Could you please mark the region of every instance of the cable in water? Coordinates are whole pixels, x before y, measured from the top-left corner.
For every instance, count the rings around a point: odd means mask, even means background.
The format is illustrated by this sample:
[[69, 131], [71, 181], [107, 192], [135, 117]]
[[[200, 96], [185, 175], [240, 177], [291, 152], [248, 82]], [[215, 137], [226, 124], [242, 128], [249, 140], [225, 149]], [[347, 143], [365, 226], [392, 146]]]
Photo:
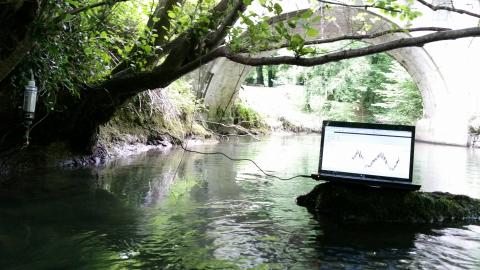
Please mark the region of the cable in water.
[[245, 158], [233, 158], [224, 153], [220, 152], [203, 152], [189, 149], [185, 148], [183, 144], [181, 143], [180, 145], [182, 149], [186, 152], [194, 153], [198, 154], [207, 155], [220, 155], [232, 161], [248, 161], [255, 165], [265, 176], [278, 179], [284, 181], [292, 180], [293, 179], [302, 177], [303, 178], [313, 178], [313, 175], [296, 175], [292, 177], [286, 178], [284, 178], [265, 172], [256, 162], [251, 159]]

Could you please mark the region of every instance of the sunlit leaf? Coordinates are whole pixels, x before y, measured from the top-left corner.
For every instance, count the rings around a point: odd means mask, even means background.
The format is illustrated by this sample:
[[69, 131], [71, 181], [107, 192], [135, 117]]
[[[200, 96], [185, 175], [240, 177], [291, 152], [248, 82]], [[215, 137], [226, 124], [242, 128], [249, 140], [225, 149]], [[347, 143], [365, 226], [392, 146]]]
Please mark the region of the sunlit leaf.
[[319, 33], [319, 31], [317, 29], [313, 28], [308, 28], [306, 32], [307, 36], [312, 37], [316, 37]]

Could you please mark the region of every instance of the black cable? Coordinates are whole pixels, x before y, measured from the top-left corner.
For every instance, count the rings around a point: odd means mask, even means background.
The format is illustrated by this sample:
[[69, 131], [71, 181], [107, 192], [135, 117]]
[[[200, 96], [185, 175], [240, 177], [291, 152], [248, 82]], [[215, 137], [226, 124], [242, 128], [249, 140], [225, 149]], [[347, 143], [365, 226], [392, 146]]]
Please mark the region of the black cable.
[[[185, 152], [195, 153], [205, 155], [221, 155], [232, 161], [248, 161], [254, 164], [265, 176], [278, 179], [283, 181], [287, 181], [296, 178], [311, 178], [317, 180], [316, 175], [312, 174], [313, 175], [296, 175], [292, 177], [286, 178], [279, 177], [275, 175], [267, 173], [254, 161], [250, 159], [244, 158], [232, 158], [224, 153], [220, 152], [204, 152], [187, 149], [183, 144], [181, 140], [180, 145], [184, 151], [178, 164], [176, 168], [173, 177], [174, 181], [178, 171], [178, 170], [184, 159]], [[195, 101], [194, 105], [194, 109], [192, 113], [192, 121], [190, 127], [190, 132], [192, 132], [194, 123], [197, 103]], [[195, 96], [198, 96], [198, 91], [200, 90], [201, 72], [201, 68], [199, 68], [198, 71], [198, 81], [197, 92]], [[245, 68], [244, 66], [241, 73], [244, 73]], [[236, 84], [239, 85], [240, 77]], [[188, 146], [188, 140], [186, 140], [187, 148]], [[200, 59], [200, 67], [201, 67], [201, 57]], [[229, 103], [232, 101], [230, 99]], [[225, 111], [228, 106], [225, 108]]]
[[301, 178], [299, 177], [306, 178], [314, 178], [314, 175], [297, 175], [292, 177], [286, 178], [279, 177], [275, 175], [267, 173], [254, 161], [250, 159], [246, 158], [232, 158], [224, 153], [220, 152], [204, 152], [192, 150], [188, 149], [183, 146], [183, 144], [180, 144], [181, 148], [186, 152], [197, 153], [197, 154], [208, 155], [219, 155], [223, 156], [232, 161], [248, 161], [254, 164], [265, 176], [275, 178], [280, 180], [285, 181], [291, 180], [295, 178]]
[[30, 131], [34, 128], [40, 123], [44, 120], [49, 116], [50, 111], [47, 111], [47, 112], [41, 119], [36, 122], [30, 127]]

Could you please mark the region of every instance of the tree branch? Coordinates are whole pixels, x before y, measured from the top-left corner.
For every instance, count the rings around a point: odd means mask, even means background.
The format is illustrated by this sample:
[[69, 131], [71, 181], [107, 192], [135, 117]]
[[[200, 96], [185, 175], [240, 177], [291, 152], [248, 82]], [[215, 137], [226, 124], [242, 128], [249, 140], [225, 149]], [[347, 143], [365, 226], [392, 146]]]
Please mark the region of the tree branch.
[[[232, 128], [247, 135], [252, 137], [253, 138], [258, 141], [260, 141], [260, 139], [256, 136], [253, 134], [249, 132], [249, 130], [239, 125], [234, 125], [236, 124], [229, 125], [217, 122], [209, 121], [204, 121], [207, 123], [216, 125], [227, 128]], [[233, 134], [234, 136], [238, 136], [237, 134]]]
[[[163, 52], [168, 52], [172, 47], [165, 49], [165, 42], [167, 42], [164, 37], [167, 31], [170, 20], [168, 15], [168, 11], [172, 9], [174, 5], [180, 2], [180, 0], [159, 0], [157, 5], [153, 13], [147, 23], [148, 28], [156, 29], [158, 37], [155, 39], [154, 46], [154, 54], [146, 59], [148, 65], [152, 65], [159, 58], [158, 55]], [[118, 65], [113, 68], [111, 72], [112, 76], [117, 77], [130, 70], [129, 63], [131, 61], [123, 60]], [[129, 55], [134, 55], [138, 51], [139, 47], [135, 44], [131, 50]], [[158, 18], [159, 20], [155, 22], [154, 18]]]
[[87, 10], [101, 6], [115, 4], [121, 2], [130, 1], [128, 0], [107, 0], [105, 1], [104, 1], [92, 4], [82, 7], [71, 10], [66, 12], [66, 14], [74, 15], [85, 11]]
[[159, 66], [150, 72], [141, 72], [133, 73], [111, 79], [98, 86], [96, 90], [106, 89], [113, 94], [131, 94], [154, 88], [163, 87], [187, 73], [219, 57], [226, 57], [232, 61], [238, 63], [252, 66], [288, 64], [302, 66], [312, 66], [324, 64], [336, 61], [369, 55], [406, 47], [420, 47], [428, 43], [445, 40], [450, 40], [467, 37], [480, 36], [480, 27], [475, 27], [456, 30], [446, 30], [417, 37], [408, 37], [376, 45], [368, 46], [363, 48], [347, 50], [326, 54], [318, 57], [308, 58], [303, 58], [286, 56], [274, 57], [251, 57], [240, 54], [232, 54], [225, 45], [215, 49], [176, 69], [169, 69], [163, 65]]
[[[155, 41], [155, 45], [160, 45], [165, 43], [164, 37], [167, 31], [168, 27], [170, 23], [170, 19], [168, 15], [168, 11], [172, 10], [172, 9], [176, 4], [180, 3], [180, 0], [160, 0], [159, 3], [147, 24], [148, 26], [153, 28], [157, 30], [158, 37]], [[153, 22], [155, 17], [159, 19], [157, 22]]]
[[215, 46], [218, 46], [220, 42], [224, 39], [227, 33], [227, 28], [230, 27], [238, 20], [240, 12], [244, 12], [246, 8], [246, 6], [243, 1], [244, 0], [237, 0], [229, 14], [225, 17], [221, 25], [213, 32], [211, 36], [207, 37], [206, 45], [211, 48]]
[[102, 91], [107, 90], [114, 94], [132, 94], [141, 92], [145, 90], [150, 89], [165, 87], [177, 79], [201, 66], [210, 62], [215, 59], [226, 55], [226, 51], [224, 46], [223, 46], [213, 50], [181, 67], [172, 69], [170, 66], [161, 65], [150, 72], [145, 72], [127, 73], [121, 76], [110, 79], [93, 89], [95, 91]]
[[[385, 35], [397, 33], [408, 33], [413, 32], [432, 31], [439, 32], [443, 31], [452, 30], [450, 28], [432, 27], [420, 27], [416, 28], [398, 29], [393, 29], [374, 33], [370, 34], [360, 35], [345, 35], [332, 38], [311, 40], [304, 41], [304, 45], [317, 45], [336, 42], [340, 41], [351, 40], [361, 40], [377, 38]], [[284, 48], [289, 46], [289, 44], [283, 44], [276, 46], [266, 49], [269, 50], [274, 50]], [[240, 53], [245, 53], [248, 51], [240, 51]]]
[[363, 5], [347, 4], [339, 2], [336, 2], [324, 0], [318, 0], [318, 2], [326, 4], [341, 6], [352, 8], [365, 9], [373, 8], [378, 9], [379, 9], [391, 12], [400, 13], [401, 11], [396, 9], [385, 7], [379, 7], [373, 4], [369, 5]]
[[[184, 54], [190, 51], [187, 47], [195, 45], [190, 43], [191, 31], [187, 31], [180, 34], [172, 40], [165, 43], [163, 42], [156, 44], [159, 48], [154, 51], [155, 56], [150, 57], [149, 61], [156, 59], [158, 59], [158, 54], [162, 53], [167, 56], [165, 60], [162, 64], [163, 67], [169, 66], [170, 69], [180, 68], [184, 64], [185, 56]], [[179, 0], [159, 0], [164, 3], [158, 6], [155, 12], [158, 15], [163, 14], [159, 21], [152, 26], [160, 33], [164, 33], [164, 30], [162, 26], [166, 26], [169, 22], [169, 18], [167, 15], [168, 10], [172, 9], [173, 5], [181, 1]], [[116, 66], [112, 72], [114, 80], [120, 79], [133, 70], [129, 67], [125, 61]], [[222, 0], [211, 10], [212, 14], [221, 13], [227, 9], [231, 0]], [[221, 40], [222, 38], [221, 31], [215, 38]], [[243, 1], [239, 0], [236, 4], [241, 3], [243, 6]], [[210, 49], [218, 45], [220, 44], [213, 44]], [[159, 34], [159, 39], [165, 35], [163, 34]], [[201, 45], [200, 49], [204, 49]], [[193, 25], [192, 29], [196, 27]]]
[[348, 40], [360, 40], [377, 38], [386, 35], [397, 33], [407, 33], [414, 32], [429, 31], [433, 31], [438, 32], [451, 30], [450, 28], [432, 27], [419, 27], [417, 28], [397, 29], [393, 29], [374, 33], [370, 34], [360, 35], [346, 35], [332, 38], [317, 40], [305, 41], [305, 45], [316, 45], [335, 42], [339, 41]]
[[467, 10], [459, 9], [451, 7], [446, 6], [434, 5], [429, 3], [424, 0], [417, 0], [418, 2], [434, 11], [440, 10], [444, 10], [453, 12], [461, 14], [465, 14], [473, 17], [480, 18], [480, 14], [475, 13]]
[[35, 45], [35, 42], [32, 31], [27, 31], [23, 40], [19, 42], [16, 46], [14, 51], [10, 53], [8, 57], [0, 62], [0, 82], [7, 77], [14, 68], [21, 62], [24, 57]]
[[310, 9], [302, 9], [300, 10], [292, 11], [290, 12], [281, 14], [273, 17], [268, 20], [268, 24], [272, 25], [281, 21], [287, 21], [288, 19], [296, 17], [301, 15], [307, 12]]
[[286, 64], [302, 66], [312, 66], [324, 64], [336, 61], [369, 55], [406, 47], [420, 47], [428, 43], [445, 40], [452, 40], [465, 37], [480, 36], [480, 27], [475, 27], [471, 28], [468, 28], [456, 30], [447, 30], [418, 37], [412, 37], [404, 38], [376, 45], [368, 46], [363, 48], [347, 50], [327, 54], [319, 57], [307, 58], [302, 58], [289, 56], [271, 57], [266, 57], [254, 58], [239, 54], [232, 54], [227, 50], [225, 48], [225, 57], [234, 62], [252, 66], [267, 65], [273, 65]]

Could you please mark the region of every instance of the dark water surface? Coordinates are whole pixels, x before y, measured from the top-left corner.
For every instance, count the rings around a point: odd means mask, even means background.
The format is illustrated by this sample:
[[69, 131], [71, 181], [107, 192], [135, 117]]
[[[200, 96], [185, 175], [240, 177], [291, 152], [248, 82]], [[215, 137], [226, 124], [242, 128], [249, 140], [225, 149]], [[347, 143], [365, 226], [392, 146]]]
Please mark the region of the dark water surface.
[[[173, 150], [168, 153], [151, 152], [132, 158], [117, 161], [105, 168], [73, 170], [46, 170], [17, 178], [19, 185], [25, 180], [36, 183], [36, 188], [22, 197], [0, 198], [0, 269], [265, 269], [480, 269], [480, 225], [438, 227], [407, 227], [383, 225], [353, 226], [314, 221], [305, 208], [296, 206], [295, 198], [310, 191], [316, 183], [307, 179], [283, 181], [263, 177], [253, 165], [247, 162], [233, 163], [221, 156], [185, 154], [182, 164], [177, 167], [182, 155], [181, 151]], [[417, 144], [414, 170], [415, 182], [421, 183], [425, 191], [445, 191], [480, 198], [480, 150], [422, 144]], [[220, 145], [191, 147], [203, 151], [222, 151], [238, 158], [252, 158], [268, 171], [284, 177], [315, 172], [318, 165], [319, 136], [299, 136], [295, 137], [272, 137], [260, 142], [231, 141]], [[178, 168], [177, 178], [172, 177]]]

